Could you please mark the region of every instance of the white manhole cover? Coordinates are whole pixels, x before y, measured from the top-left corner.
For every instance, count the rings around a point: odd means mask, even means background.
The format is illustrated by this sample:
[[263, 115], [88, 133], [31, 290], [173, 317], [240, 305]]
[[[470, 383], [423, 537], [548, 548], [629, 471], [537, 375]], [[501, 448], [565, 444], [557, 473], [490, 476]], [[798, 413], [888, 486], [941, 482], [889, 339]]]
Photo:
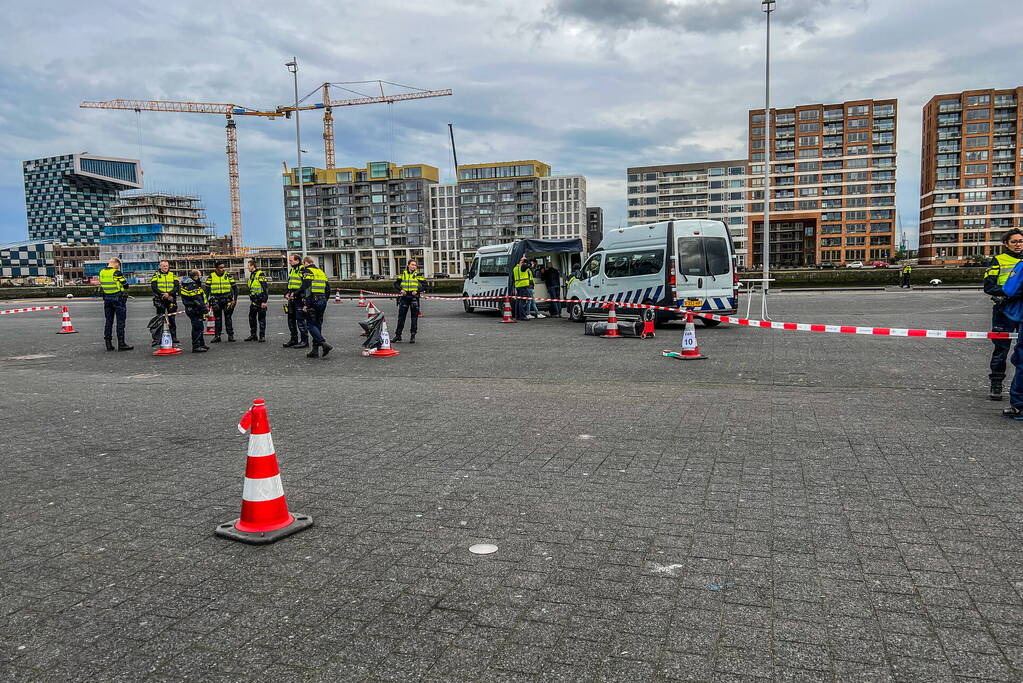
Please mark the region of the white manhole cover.
[[497, 552], [499, 546], [492, 544], [476, 544], [469, 547], [469, 551], [474, 554], [481, 555], [488, 555]]

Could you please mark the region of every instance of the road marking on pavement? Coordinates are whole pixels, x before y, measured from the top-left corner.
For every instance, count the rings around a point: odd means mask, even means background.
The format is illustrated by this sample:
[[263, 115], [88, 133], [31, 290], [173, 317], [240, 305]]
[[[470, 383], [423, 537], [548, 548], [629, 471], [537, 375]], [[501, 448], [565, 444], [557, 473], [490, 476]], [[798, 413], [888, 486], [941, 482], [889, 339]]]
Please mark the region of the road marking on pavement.
[[53, 354], [32, 354], [28, 355], [20, 356], [8, 357], [3, 360], [12, 360], [16, 361], [23, 360], [32, 360], [46, 358], [51, 358], [56, 356]]

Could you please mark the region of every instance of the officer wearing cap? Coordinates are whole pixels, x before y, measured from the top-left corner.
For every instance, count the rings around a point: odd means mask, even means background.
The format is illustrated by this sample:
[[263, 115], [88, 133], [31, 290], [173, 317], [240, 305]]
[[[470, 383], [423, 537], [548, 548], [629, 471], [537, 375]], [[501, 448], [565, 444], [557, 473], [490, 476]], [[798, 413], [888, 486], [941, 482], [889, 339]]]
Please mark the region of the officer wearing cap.
[[[169, 330], [174, 344], [178, 343], [176, 322], [177, 298], [180, 288], [180, 280], [176, 274], [170, 271], [169, 262], [165, 260], [159, 262], [158, 270], [154, 275], [151, 281], [151, 289], [153, 293], [153, 302], [157, 317], [166, 315], [169, 322]], [[153, 332], [153, 340], [151, 346], [159, 346], [162, 327], [154, 327]]]
[[127, 296], [127, 281], [119, 269], [121, 264], [120, 259], [116, 257], [109, 259], [108, 266], [99, 272], [99, 284], [103, 295], [105, 320], [104, 333], [104, 339], [107, 351], [115, 351], [112, 341], [112, 335], [114, 323], [116, 317], [116, 330], [118, 341], [117, 351], [128, 351], [134, 348], [125, 342], [126, 306]]
[[201, 272], [196, 269], [189, 271], [188, 276], [180, 281], [180, 293], [184, 310], [191, 323], [191, 340], [193, 353], [201, 353], [209, 350], [205, 343], [204, 334], [204, 320], [208, 313], [206, 293], [203, 285]]
[[220, 343], [222, 328], [226, 328], [229, 342], [235, 342], [232, 318], [238, 295], [236, 282], [233, 276], [226, 272], [226, 263], [218, 260], [215, 264], [215, 270], [208, 276], [205, 284], [207, 292], [210, 296], [210, 303], [216, 317], [214, 337], [210, 343]]
[[392, 342], [402, 342], [402, 330], [403, 330], [407, 314], [411, 311], [410, 338], [409, 343], [414, 345], [418, 327], [418, 321], [420, 309], [419, 298], [425, 278], [417, 271], [417, 262], [413, 259], [408, 262], [406, 268], [402, 270], [395, 282], [395, 286], [399, 291], [398, 303], [399, 311], [396, 332]]

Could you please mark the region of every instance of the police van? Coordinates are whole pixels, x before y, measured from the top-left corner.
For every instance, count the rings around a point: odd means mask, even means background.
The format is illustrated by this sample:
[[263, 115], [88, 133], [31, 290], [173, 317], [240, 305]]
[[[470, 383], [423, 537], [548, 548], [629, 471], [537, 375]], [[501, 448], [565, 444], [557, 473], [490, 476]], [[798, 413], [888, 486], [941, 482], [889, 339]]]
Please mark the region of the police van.
[[[681, 307], [727, 315], [736, 313], [738, 305], [738, 276], [735, 251], [727, 226], [721, 221], [695, 219], [667, 221], [607, 230], [599, 246], [574, 275], [564, 297], [573, 301], [568, 304], [569, 319], [580, 322], [588, 317], [607, 318], [606, 302], [643, 303], [674, 308]], [[678, 313], [656, 311], [656, 320], [661, 321], [680, 318]], [[628, 308], [616, 310], [619, 317], [642, 316], [641, 312]], [[714, 326], [719, 322], [702, 319], [705, 325]]]
[[[476, 252], [469, 268], [465, 271], [462, 296], [469, 297], [463, 304], [466, 312], [471, 313], [477, 308], [499, 310], [503, 309], [503, 299], [482, 297], [501, 297], [515, 293], [512, 271], [522, 257], [537, 261], [538, 265], [552, 264], [561, 272], [563, 280], [572, 271], [573, 265], [578, 263], [583, 251], [582, 239], [523, 239], [508, 243], [481, 247]], [[535, 298], [548, 298], [548, 291], [536, 272], [534, 294]], [[538, 308], [547, 308], [545, 304], [539, 303]]]

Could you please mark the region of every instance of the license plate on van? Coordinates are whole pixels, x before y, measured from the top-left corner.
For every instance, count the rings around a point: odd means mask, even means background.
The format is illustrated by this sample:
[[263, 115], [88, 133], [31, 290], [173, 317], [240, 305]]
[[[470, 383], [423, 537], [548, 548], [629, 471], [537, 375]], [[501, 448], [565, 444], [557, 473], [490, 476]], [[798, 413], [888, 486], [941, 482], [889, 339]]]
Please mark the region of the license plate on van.
[[700, 299], [685, 299], [683, 303], [684, 307], [691, 308], [699, 307], [703, 305], [703, 301]]

